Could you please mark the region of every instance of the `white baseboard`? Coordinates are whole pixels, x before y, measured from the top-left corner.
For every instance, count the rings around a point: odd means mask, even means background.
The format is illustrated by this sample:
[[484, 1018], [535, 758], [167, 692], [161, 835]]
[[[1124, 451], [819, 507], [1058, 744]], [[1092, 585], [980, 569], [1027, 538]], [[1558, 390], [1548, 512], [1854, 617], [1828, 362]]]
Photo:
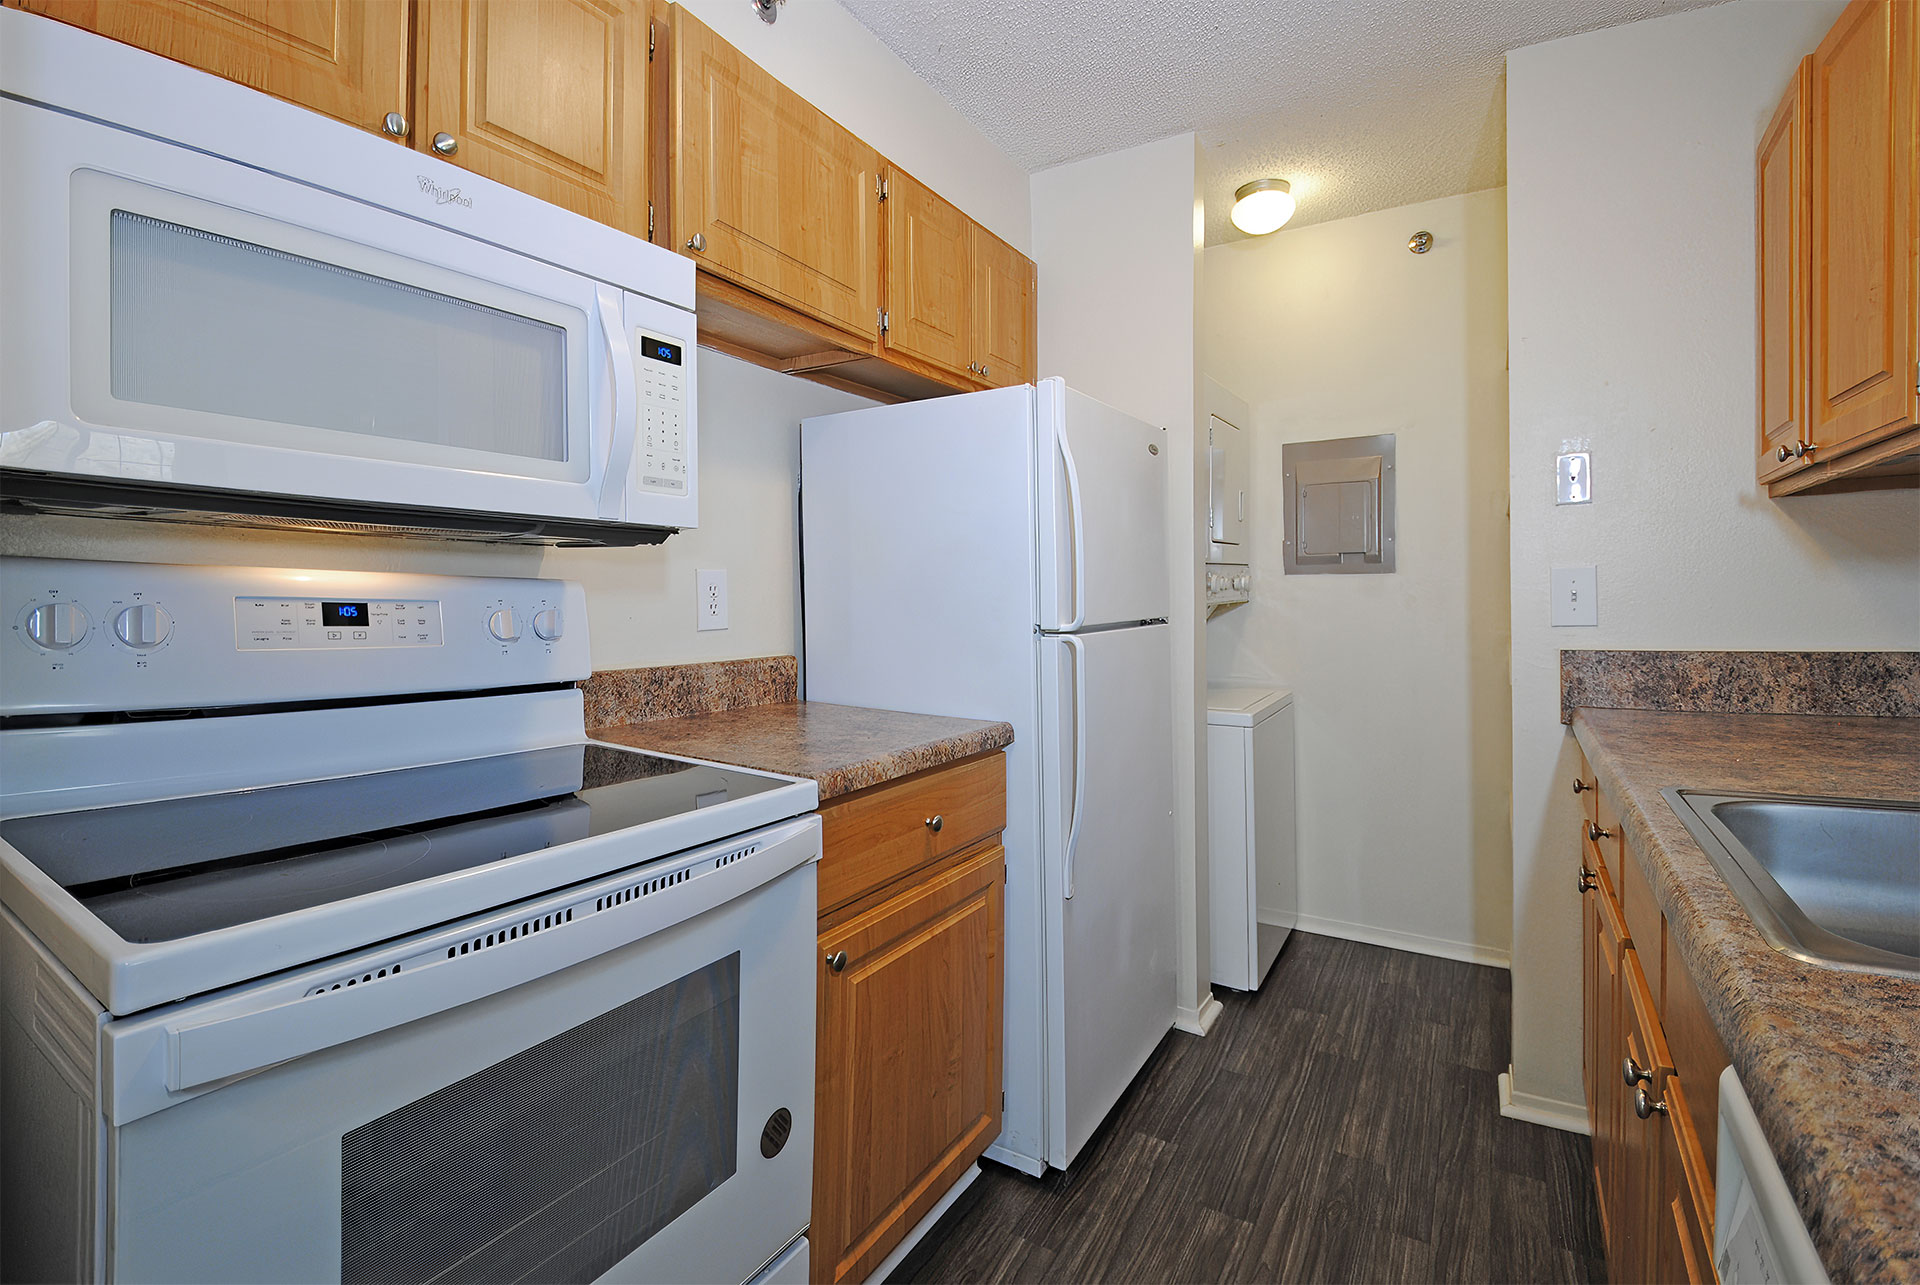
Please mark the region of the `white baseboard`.
[[1175, 1029], [1204, 1037], [1208, 1034], [1223, 1010], [1223, 1004], [1209, 991], [1205, 1001], [1197, 1008], [1181, 1006], [1177, 1009], [1174, 1024]]
[[1514, 1091], [1512, 1087], [1512, 1066], [1498, 1076], [1500, 1113], [1504, 1116], [1583, 1135], [1591, 1135], [1585, 1105]]
[[1373, 927], [1302, 914], [1298, 918], [1298, 931], [1350, 940], [1454, 960], [1510, 969], [1511, 957], [1507, 950]]
[[970, 1166], [947, 1192], [914, 1227], [903, 1240], [880, 1264], [867, 1279], [868, 1285], [881, 1285], [917, 1245], [961, 1195], [980, 1176], [981, 1170], [977, 1163]]

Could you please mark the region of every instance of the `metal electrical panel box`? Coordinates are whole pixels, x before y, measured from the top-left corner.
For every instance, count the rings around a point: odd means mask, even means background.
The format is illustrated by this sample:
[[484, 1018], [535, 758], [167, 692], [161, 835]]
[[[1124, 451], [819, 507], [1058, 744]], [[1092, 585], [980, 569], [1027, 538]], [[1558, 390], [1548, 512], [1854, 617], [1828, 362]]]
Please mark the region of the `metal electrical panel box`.
[[1283, 444], [1283, 469], [1287, 486], [1284, 568], [1285, 574], [1345, 574], [1393, 572], [1394, 568], [1394, 480], [1395, 434]]

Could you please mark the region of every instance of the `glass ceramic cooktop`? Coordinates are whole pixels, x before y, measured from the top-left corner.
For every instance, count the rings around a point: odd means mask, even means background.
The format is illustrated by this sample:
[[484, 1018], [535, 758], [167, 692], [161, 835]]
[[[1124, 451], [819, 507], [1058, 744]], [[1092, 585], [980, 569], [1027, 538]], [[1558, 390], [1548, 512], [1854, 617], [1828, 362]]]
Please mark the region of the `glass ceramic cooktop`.
[[634, 751], [583, 743], [456, 762], [289, 785], [0, 821], [0, 835], [122, 938], [137, 943], [169, 941], [390, 888], [653, 822], [782, 787], [781, 779], [662, 758]]

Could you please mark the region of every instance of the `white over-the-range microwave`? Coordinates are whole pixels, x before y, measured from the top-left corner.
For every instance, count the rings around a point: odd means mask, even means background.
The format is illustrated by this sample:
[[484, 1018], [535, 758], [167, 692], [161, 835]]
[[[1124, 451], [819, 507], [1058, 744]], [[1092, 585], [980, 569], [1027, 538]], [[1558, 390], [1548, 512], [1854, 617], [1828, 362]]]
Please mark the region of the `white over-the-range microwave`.
[[696, 525], [698, 484], [693, 265], [669, 251], [351, 126], [45, 18], [0, 8], [0, 503], [5, 509], [561, 543], [635, 545]]

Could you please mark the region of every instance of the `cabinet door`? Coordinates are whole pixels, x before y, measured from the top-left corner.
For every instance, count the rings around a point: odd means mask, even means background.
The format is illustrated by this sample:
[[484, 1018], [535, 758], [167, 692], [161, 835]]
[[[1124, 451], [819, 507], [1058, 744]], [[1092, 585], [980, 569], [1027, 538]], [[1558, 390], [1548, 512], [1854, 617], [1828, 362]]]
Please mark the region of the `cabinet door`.
[[1620, 1091], [1620, 972], [1625, 934], [1604, 864], [1594, 859], [1589, 848], [1586, 862], [1591, 886], [1583, 896], [1583, 1064], [1595, 1173], [1595, 1189], [1605, 1243], [1610, 1249], [1619, 1235], [1619, 1156], [1625, 1119]]
[[759, 68], [677, 5], [673, 12], [672, 171], [675, 175], [674, 238], [704, 269], [869, 340], [876, 334], [879, 308], [878, 157], [874, 150]]
[[379, 134], [388, 112], [409, 116], [410, 21], [407, 0], [303, 0], [299, 3], [268, 3], [261, 0], [6, 0], [6, 4], [55, 18], [246, 85]]
[[[640, 0], [419, 0], [418, 116], [414, 132], [415, 147], [435, 150], [459, 166], [643, 238], [647, 230], [646, 185], [647, 9]], [[451, 153], [433, 146], [442, 135], [453, 141]]]
[[1914, 422], [1920, 348], [1915, 311], [1913, 60], [1910, 29], [1916, 5], [1888, 0], [1854, 0], [1812, 55], [1809, 113], [1811, 125], [1810, 437], [1821, 460], [1891, 434]]
[[1667, 1076], [1661, 1097], [1665, 1109], [1662, 1133], [1661, 1178], [1653, 1280], [1666, 1285], [1717, 1285], [1712, 1259], [1714, 1192], [1693, 1113], [1678, 1076]]
[[975, 356], [982, 368], [980, 379], [995, 387], [1032, 382], [1035, 377], [1035, 266], [1030, 260], [977, 224], [972, 225]]
[[[1660, 1223], [1661, 1162], [1664, 1122], [1658, 1111], [1641, 1118], [1634, 1105], [1639, 1094], [1646, 1093], [1653, 1102], [1673, 1068], [1637, 948], [1623, 950], [1619, 975], [1622, 993], [1619, 1008], [1622, 1039], [1616, 1054], [1621, 1073], [1615, 1076], [1611, 1088], [1619, 1102], [1622, 1133], [1614, 1158], [1618, 1167], [1614, 1189], [1613, 1236], [1608, 1245], [1609, 1276], [1612, 1280], [1651, 1281], [1656, 1267], [1657, 1234]], [[1632, 1085], [1625, 1082], [1626, 1059], [1644, 1076]]]
[[980, 358], [974, 344], [972, 222], [964, 213], [898, 168], [888, 167], [882, 218], [885, 242], [885, 304], [888, 315], [884, 341], [887, 351], [924, 361], [965, 378], [977, 377]]
[[814, 1182], [811, 1254], [815, 1281], [863, 1281], [1000, 1133], [1004, 850], [994, 842], [941, 874], [822, 935]]
[[1807, 279], [1810, 240], [1808, 234], [1808, 87], [1811, 57], [1803, 60], [1761, 140], [1757, 153], [1757, 350], [1758, 480], [1772, 481], [1808, 466], [1813, 461], [1797, 449], [1806, 441]]

